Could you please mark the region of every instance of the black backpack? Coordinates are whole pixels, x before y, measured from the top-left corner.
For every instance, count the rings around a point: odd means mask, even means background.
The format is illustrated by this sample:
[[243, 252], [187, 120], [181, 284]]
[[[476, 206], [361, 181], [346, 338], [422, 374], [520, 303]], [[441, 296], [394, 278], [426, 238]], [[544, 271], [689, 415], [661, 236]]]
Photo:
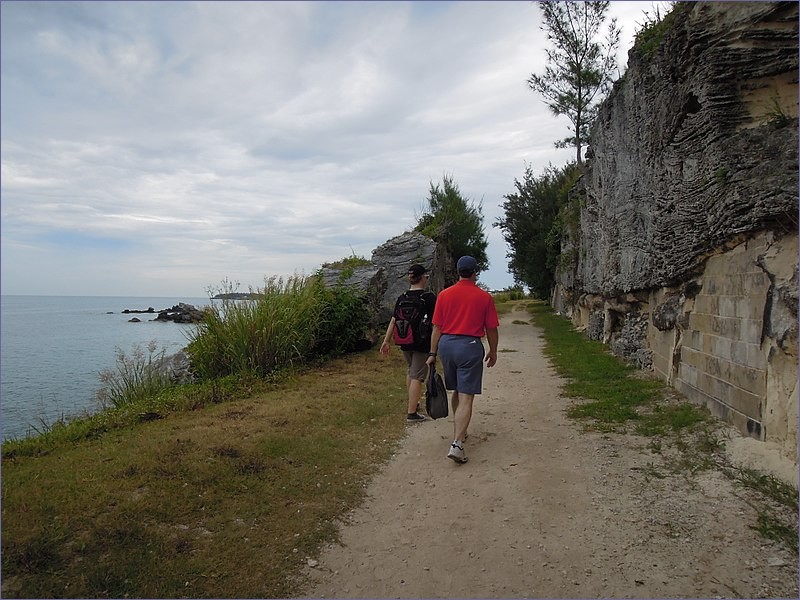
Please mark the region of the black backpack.
[[394, 335], [394, 340], [397, 345], [417, 345], [424, 344], [430, 337], [432, 330], [431, 315], [427, 314], [427, 306], [424, 297], [431, 292], [420, 294], [410, 294], [406, 291], [397, 300], [394, 316], [395, 320]]

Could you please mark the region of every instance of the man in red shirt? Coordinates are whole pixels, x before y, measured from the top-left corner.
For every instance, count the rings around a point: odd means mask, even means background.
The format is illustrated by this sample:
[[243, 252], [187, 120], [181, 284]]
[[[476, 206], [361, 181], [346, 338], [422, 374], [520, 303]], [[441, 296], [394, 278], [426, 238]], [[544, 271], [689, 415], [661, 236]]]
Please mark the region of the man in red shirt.
[[[454, 418], [454, 438], [447, 456], [459, 464], [467, 461], [464, 449], [464, 441], [471, 418], [474, 396], [481, 393], [482, 387], [483, 361], [489, 367], [494, 366], [497, 359], [498, 333], [499, 321], [492, 296], [476, 285], [478, 269], [477, 261], [471, 256], [462, 256], [457, 263], [457, 269], [460, 279], [456, 284], [439, 293], [433, 316], [433, 331], [431, 339], [431, 349], [427, 364], [434, 365], [437, 354], [441, 354], [445, 386], [449, 390], [453, 390], [451, 401]], [[484, 349], [481, 338], [485, 335], [489, 345], [488, 354]]]

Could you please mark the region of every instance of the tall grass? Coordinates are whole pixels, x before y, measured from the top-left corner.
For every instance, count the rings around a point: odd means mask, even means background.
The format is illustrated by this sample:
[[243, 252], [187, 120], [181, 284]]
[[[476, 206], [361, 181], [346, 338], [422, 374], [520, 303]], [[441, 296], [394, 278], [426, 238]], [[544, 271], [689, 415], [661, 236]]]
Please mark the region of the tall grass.
[[131, 354], [127, 354], [120, 348], [116, 348], [116, 368], [103, 370], [100, 374], [101, 387], [97, 394], [97, 398], [102, 408], [119, 407], [141, 401], [157, 395], [162, 391], [172, 386], [173, 382], [167, 371], [158, 367], [164, 359], [165, 349], [157, 350], [156, 341], [150, 341], [147, 346], [147, 355], [140, 345], [134, 346]]
[[224, 299], [221, 305], [212, 307], [204, 322], [195, 331], [188, 347], [194, 374], [202, 380], [247, 373], [260, 377], [266, 377], [278, 370], [317, 359], [339, 355], [353, 348], [363, 333], [366, 320], [364, 302], [349, 287], [326, 288], [319, 277], [294, 276], [287, 279], [273, 277], [266, 280], [264, 287], [250, 299], [240, 300]]

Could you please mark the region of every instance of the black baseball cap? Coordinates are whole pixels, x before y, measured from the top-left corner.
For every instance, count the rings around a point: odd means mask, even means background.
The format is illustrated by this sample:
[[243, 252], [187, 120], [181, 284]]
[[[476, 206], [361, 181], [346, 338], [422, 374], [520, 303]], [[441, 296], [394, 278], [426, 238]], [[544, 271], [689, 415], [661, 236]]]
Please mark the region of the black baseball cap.
[[424, 266], [420, 264], [414, 264], [408, 269], [408, 274], [416, 277], [420, 277], [428, 272]]

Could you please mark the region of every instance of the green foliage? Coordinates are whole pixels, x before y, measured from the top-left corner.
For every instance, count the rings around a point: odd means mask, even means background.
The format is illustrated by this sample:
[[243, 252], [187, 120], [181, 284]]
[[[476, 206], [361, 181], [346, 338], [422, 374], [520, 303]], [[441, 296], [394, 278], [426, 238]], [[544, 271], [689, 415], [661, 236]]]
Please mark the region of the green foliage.
[[557, 217], [561, 206], [567, 203], [568, 193], [580, 174], [574, 163], [559, 169], [551, 165], [540, 177], [535, 176], [530, 165], [526, 166], [525, 176], [521, 182], [515, 179], [516, 192], [506, 195], [503, 205], [504, 216], [496, 220], [494, 226], [499, 227], [508, 246], [509, 270], [517, 281], [527, 286], [535, 297], [542, 299], [548, 298], [554, 281], [555, 270], [560, 249], [560, 222]]
[[619, 44], [620, 31], [615, 18], [611, 20], [605, 39], [596, 41], [606, 17], [606, 13], [610, 3], [606, 1], [550, 1], [538, 3], [544, 23], [542, 27], [551, 45], [546, 51], [547, 61], [544, 73], [540, 75], [532, 74], [528, 81], [529, 87], [542, 96], [553, 114], [557, 116], [565, 115], [572, 124], [572, 135], [556, 143], [557, 147], [574, 146], [576, 150], [577, 163], [582, 164], [581, 149], [589, 139], [589, 127], [596, 116], [601, 95], [607, 93], [613, 80], [616, 68], [616, 50]]
[[197, 329], [188, 348], [194, 373], [201, 379], [210, 379], [238, 373], [251, 373], [260, 377], [268, 376], [277, 370], [314, 359], [346, 351], [352, 347], [365, 326], [365, 314], [360, 301], [344, 285], [332, 290], [326, 288], [319, 277], [304, 278], [295, 276], [286, 280], [274, 277], [267, 280], [264, 287], [253, 300], [224, 300], [221, 306], [214, 306], [205, 320]]
[[294, 277], [285, 281], [280, 278], [269, 278], [257, 298], [249, 300], [225, 300], [219, 305], [213, 306], [203, 323], [198, 326], [188, 347], [194, 374], [204, 381], [236, 373], [252, 373], [258, 376], [267, 376], [278, 367], [302, 361], [314, 343], [314, 327], [319, 314], [319, 306], [313, 285], [309, 285], [304, 278]]
[[157, 352], [155, 341], [150, 341], [147, 347], [147, 356], [140, 345], [134, 346], [132, 353], [127, 355], [121, 348], [116, 348], [116, 369], [106, 369], [100, 373], [101, 388], [97, 393], [97, 398], [102, 407], [119, 407], [127, 404], [131, 404], [158, 394], [174, 384], [166, 370], [159, 368], [159, 363], [163, 360], [166, 350], [162, 349]]
[[765, 538], [783, 543], [788, 548], [796, 555], [798, 554], [798, 531], [797, 527], [786, 523], [771, 513], [763, 511], [758, 514], [758, 522], [756, 526], [751, 526], [751, 529], [755, 530]]
[[657, 6], [652, 14], [646, 11], [644, 12], [645, 22], [640, 24], [640, 28], [635, 35], [633, 49], [642, 57], [647, 57], [654, 53], [660, 45], [665, 33], [672, 27], [677, 16], [687, 3], [675, 2], [672, 6], [670, 10], [662, 17], [659, 7]]
[[493, 297], [496, 304], [499, 303], [512, 301], [523, 300], [527, 297], [522, 286], [517, 285], [515, 286], [506, 288], [502, 291], [493, 293]]
[[750, 468], [739, 468], [733, 473], [728, 473], [728, 475], [734, 478], [742, 485], [747, 488], [755, 490], [769, 497], [778, 504], [788, 508], [797, 508], [799, 496], [796, 488], [788, 484], [777, 479], [773, 476], [764, 474]]
[[357, 256], [354, 254], [348, 257], [345, 257], [338, 261], [331, 263], [326, 263], [322, 265], [324, 267], [338, 269], [354, 269], [361, 266], [367, 266], [372, 264], [370, 260], [362, 256]]
[[655, 406], [650, 414], [636, 428], [637, 433], [644, 436], [652, 436], [663, 435], [700, 424], [708, 420], [711, 414], [707, 411], [688, 402], [683, 402], [677, 405], [667, 406]]
[[535, 323], [545, 330], [545, 353], [552, 361], [558, 372], [569, 380], [564, 389], [568, 395], [583, 400], [567, 410], [570, 417], [593, 420], [597, 429], [612, 429], [629, 421], [638, 421], [641, 417], [638, 409], [651, 403], [663, 387], [659, 381], [638, 379], [631, 376], [635, 369], [624, 363], [608, 352], [608, 348], [599, 342], [586, 339], [581, 333], [575, 330], [570, 322], [554, 314], [550, 308], [534, 304], [529, 310], [534, 316]]
[[481, 271], [487, 269], [489, 265], [487, 253], [488, 241], [484, 233], [482, 203], [465, 200], [451, 176], [444, 175], [442, 185], [431, 183], [427, 206], [414, 229], [445, 246], [456, 261], [461, 256], [468, 255], [475, 258]]
[[771, 499], [778, 509], [782, 506], [783, 510], [775, 510], [763, 509], [759, 511], [757, 525], [750, 527], [766, 538], [783, 543], [797, 556], [798, 550], [798, 531], [796, 519], [787, 519], [786, 514], [796, 514], [798, 504], [798, 491], [796, 487], [779, 480], [771, 475], [764, 474], [749, 468], [729, 468], [726, 474], [743, 486], [753, 490]]
[[780, 94], [776, 91], [774, 91], [771, 97], [771, 103], [764, 117], [763, 122], [775, 129], [779, 129], [788, 126], [792, 121], [791, 117], [787, 114], [780, 97]]
[[723, 186], [728, 183], [730, 175], [730, 171], [728, 167], [722, 166], [715, 170], [714, 177], [716, 181], [719, 186]]
[[317, 358], [325, 358], [338, 356], [353, 350], [362, 338], [368, 317], [368, 309], [361, 296], [356, 293], [354, 289], [341, 283], [333, 288], [318, 290], [321, 307], [316, 334], [316, 342], [311, 353]]

